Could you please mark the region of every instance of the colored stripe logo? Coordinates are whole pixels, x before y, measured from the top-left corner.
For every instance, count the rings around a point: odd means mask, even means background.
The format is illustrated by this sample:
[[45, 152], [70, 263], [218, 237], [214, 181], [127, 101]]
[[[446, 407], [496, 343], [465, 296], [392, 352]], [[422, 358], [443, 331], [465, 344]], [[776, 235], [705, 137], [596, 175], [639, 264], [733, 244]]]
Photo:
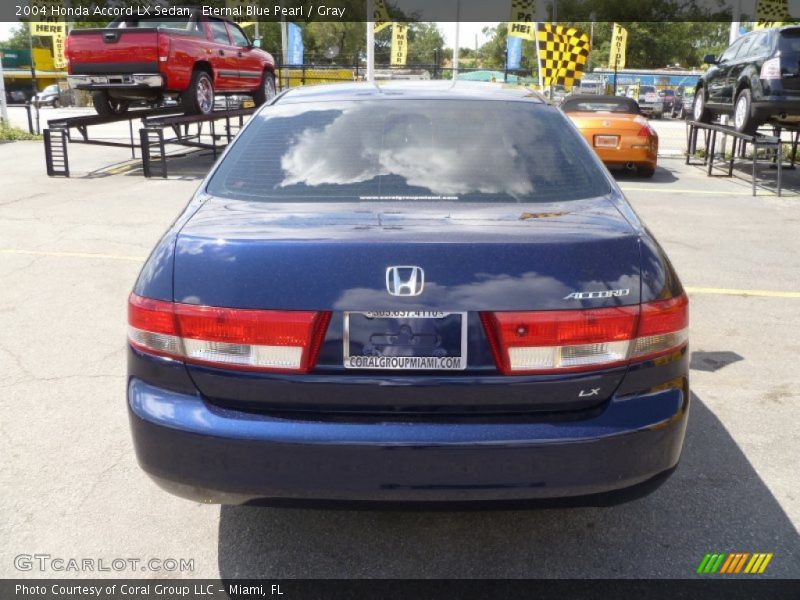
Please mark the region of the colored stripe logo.
[[757, 553], [736, 552], [732, 553], [706, 553], [695, 573], [702, 574], [759, 574], [764, 573], [773, 556], [773, 553]]

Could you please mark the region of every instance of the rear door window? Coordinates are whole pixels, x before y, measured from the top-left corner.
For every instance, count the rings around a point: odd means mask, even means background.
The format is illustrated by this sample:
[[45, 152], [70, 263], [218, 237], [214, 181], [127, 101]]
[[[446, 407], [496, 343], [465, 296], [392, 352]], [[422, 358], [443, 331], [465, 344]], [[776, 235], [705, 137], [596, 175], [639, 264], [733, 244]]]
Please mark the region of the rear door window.
[[756, 35], [752, 46], [750, 50], [750, 57], [761, 57], [770, 54], [771, 48], [770, 38], [769, 32], [763, 32], [757, 35]]
[[779, 48], [782, 55], [787, 54], [795, 55], [800, 54], [800, 28], [795, 29], [789, 29], [780, 32], [780, 37]]
[[213, 40], [218, 43], [230, 45], [230, 42], [225, 22], [219, 20], [213, 19], [208, 22], [211, 28]]
[[416, 100], [373, 100], [278, 104], [256, 115], [231, 148], [207, 186], [210, 194], [226, 198], [277, 202], [442, 201], [475, 202], [529, 202], [579, 199], [609, 194], [609, 182], [593, 154], [561, 112], [546, 105], [526, 101]]

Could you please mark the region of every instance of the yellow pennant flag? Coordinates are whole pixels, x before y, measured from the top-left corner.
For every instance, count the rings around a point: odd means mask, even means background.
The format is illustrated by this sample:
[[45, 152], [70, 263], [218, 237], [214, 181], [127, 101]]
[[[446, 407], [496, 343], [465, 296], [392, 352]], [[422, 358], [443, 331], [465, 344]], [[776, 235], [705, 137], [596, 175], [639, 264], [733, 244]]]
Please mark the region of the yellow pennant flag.
[[66, 32], [62, 30], [62, 32], [53, 36], [53, 52], [54, 68], [61, 70], [67, 68], [67, 63], [65, 55], [65, 48]]
[[30, 30], [32, 36], [46, 36], [50, 37], [58, 35], [64, 36], [66, 32], [66, 27], [64, 18], [58, 15], [58, 11], [63, 10], [63, 4], [62, 0], [31, 0], [30, 5], [31, 13], [41, 20], [29, 22]]
[[512, 0], [511, 5], [511, 17], [508, 26], [508, 36], [518, 37], [532, 41], [536, 39], [536, 34], [533, 19], [535, 0]]
[[392, 25], [387, 7], [384, 0], [374, 0], [374, 32], [377, 33]]
[[32, 22], [30, 24], [31, 35], [36, 36], [46, 36], [50, 37], [59, 35], [63, 37], [65, 34], [66, 26], [64, 22], [40, 21]]
[[791, 20], [791, 16], [788, 9], [788, 0], [757, 0], [756, 9], [756, 22], [754, 28], [759, 29], [773, 27], [781, 25], [786, 21]]
[[391, 52], [391, 65], [396, 66], [405, 65], [407, 58], [407, 37], [408, 25], [406, 24], [394, 23], [392, 29]]
[[628, 33], [626, 29], [616, 23], [613, 24], [609, 63], [609, 68], [614, 69], [624, 69], [626, 62], [626, 46]]

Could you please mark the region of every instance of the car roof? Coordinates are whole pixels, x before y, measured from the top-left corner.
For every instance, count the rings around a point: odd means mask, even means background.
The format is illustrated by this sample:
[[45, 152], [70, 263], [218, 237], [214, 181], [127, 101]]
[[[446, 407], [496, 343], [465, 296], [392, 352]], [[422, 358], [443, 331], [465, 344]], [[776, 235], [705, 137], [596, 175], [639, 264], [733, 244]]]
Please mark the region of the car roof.
[[421, 81], [383, 82], [379, 84], [360, 82], [311, 86], [292, 88], [279, 97], [280, 104], [313, 102], [373, 100], [412, 99], [416, 100], [425, 99], [525, 101], [543, 104], [548, 103], [540, 93], [524, 87], [490, 83], [463, 81], [443, 81]]

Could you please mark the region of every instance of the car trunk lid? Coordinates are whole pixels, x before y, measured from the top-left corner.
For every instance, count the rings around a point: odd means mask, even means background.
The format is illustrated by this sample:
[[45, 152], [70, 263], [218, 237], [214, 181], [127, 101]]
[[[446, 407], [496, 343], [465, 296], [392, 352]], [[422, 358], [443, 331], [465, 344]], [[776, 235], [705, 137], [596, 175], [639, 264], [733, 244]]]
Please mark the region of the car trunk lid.
[[[263, 410], [490, 412], [548, 411], [587, 408], [607, 399], [622, 379], [624, 367], [600, 372], [515, 377], [513, 385], [497, 371], [480, 313], [484, 311], [556, 310], [637, 305], [641, 291], [638, 235], [607, 198], [558, 203], [467, 207], [460, 205], [271, 204], [209, 199], [180, 232], [176, 247], [174, 291], [175, 302], [251, 309], [329, 311], [331, 318], [315, 369], [309, 374], [253, 373], [191, 365], [188, 369], [201, 392], [211, 400], [230, 406]], [[452, 363], [447, 370], [386, 366], [376, 368], [348, 368], [347, 354], [363, 356], [368, 345], [381, 355], [464, 356], [463, 364]], [[417, 296], [391, 296], [387, 267], [419, 267], [424, 273], [424, 290]]]

